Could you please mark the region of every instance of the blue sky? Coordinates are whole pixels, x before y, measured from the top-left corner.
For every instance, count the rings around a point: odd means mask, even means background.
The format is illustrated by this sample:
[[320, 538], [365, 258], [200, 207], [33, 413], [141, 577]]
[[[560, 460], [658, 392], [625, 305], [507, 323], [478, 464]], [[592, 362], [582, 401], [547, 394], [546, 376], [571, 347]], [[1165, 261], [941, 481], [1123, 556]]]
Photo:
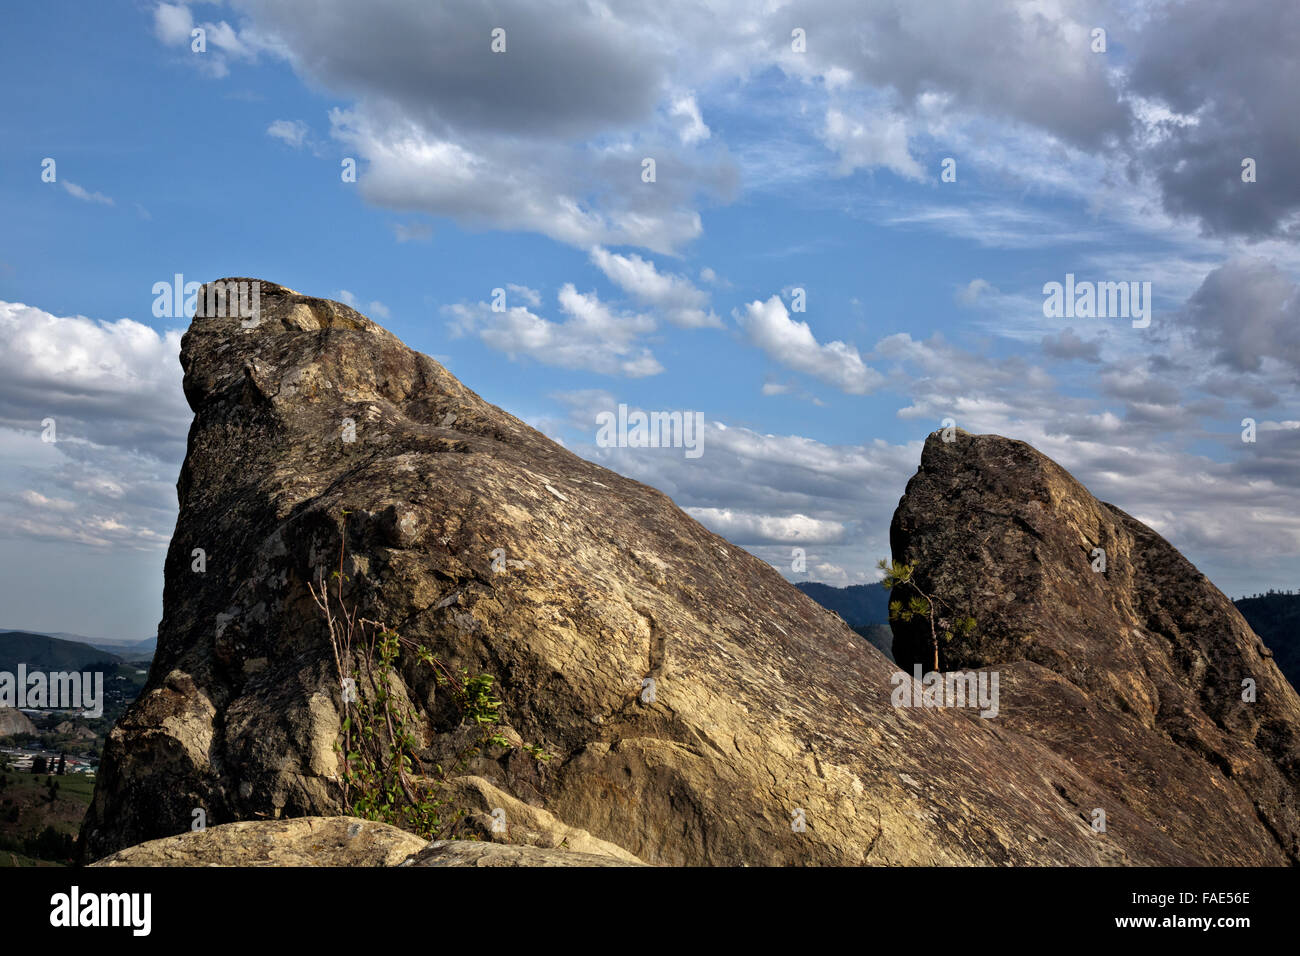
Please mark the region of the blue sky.
[[[1297, 586], [1300, 568], [1298, 373], [1300, 369], [1300, 125], [1286, 91], [1296, 88], [1300, 12], [1288, 5], [1247, 1], [1226, 14], [1211, 3], [949, 2], [658, 5], [496, 4], [243, 0], [231, 4], [50, 3], [7, 10], [0, 70], [8, 96], [0, 120], [0, 452], [0, 624], [132, 639], [151, 634], [161, 613], [161, 560], [176, 514], [174, 486], [189, 420], [175, 354], [187, 318], [154, 315], [154, 283], [248, 275], [349, 302], [446, 366], [471, 388], [587, 457], [664, 490], [705, 524], [799, 579], [845, 584], [874, 580], [892, 513], [927, 435], [944, 422], [1024, 439], [1061, 462], [1096, 494], [1157, 528], [1230, 595]], [[706, 452], [596, 447], [595, 414], [617, 406], [704, 413]], [[1096, 282], [1150, 282], [1155, 307], [1147, 329], [1125, 317], [1045, 318], [1043, 286], [1068, 274]], [[808, 571], [791, 571], [791, 548], [805, 547]], [[490, 51], [493, 28], [506, 29], [506, 51]], [[494, 288], [506, 289], [506, 313], [490, 310]], [[1256, 420], [1255, 442], [1241, 441], [1243, 418]], [[1245, 157], [1256, 161], [1256, 182], [1241, 181]], [[46, 418], [56, 421], [57, 442], [40, 440]], [[356, 160], [356, 182], [339, 175], [346, 158]], [[655, 159], [655, 182], [642, 181], [644, 158]]]

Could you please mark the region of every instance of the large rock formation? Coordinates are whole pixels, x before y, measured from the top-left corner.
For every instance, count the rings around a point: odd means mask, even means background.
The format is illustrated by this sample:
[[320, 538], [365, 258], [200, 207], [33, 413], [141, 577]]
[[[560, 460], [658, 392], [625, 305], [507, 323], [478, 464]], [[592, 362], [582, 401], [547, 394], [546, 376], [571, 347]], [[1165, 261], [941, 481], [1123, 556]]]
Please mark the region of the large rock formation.
[[[197, 316], [182, 343], [185, 391], [195, 416], [178, 488], [181, 510], [167, 560], [163, 620], [148, 686], [111, 734], [82, 837], [87, 858], [188, 829], [194, 807], [207, 810], [209, 823], [338, 813], [341, 688], [323, 620], [307, 588], [336, 570], [346, 529], [345, 599], [459, 669], [495, 676], [510, 739], [535, 742], [555, 757], [542, 763], [516, 746], [485, 751], [450, 786], [481, 828], [488, 807], [503, 809], [511, 842], [582, 846], [620, 860], [664, 864], [1281, 863], [1286, 822], [1265, 823], [1252, 812], [1287, 787], [1287, 770], [1261, 749], [1270, 734], [1278, 754], [1296, 725], [1294, 694], [1278, 709], [1264, 663], [1255, 668], [1269, 708], [1236, 716], [1228, 703], [1203, 723], [1188, 717], [1176, 739], [1173, 720], [1123, 709], [1167, 700], [1144, 650], [1112, 657], [1109, 678], [1077, 682], [1042, 664], [1015, 686], [1028, 705], [1001, 704], [1013, 717], [985, 719], [972, 710], [892, 707], [894, 667], [841, 621], [787, 584], [773, 568], [705, 530], [659, 492], [584, 461], [468, 390], [439, 365], [346, 306], [262, 282], [260, 322]], [[459, 713], [413, 653], [403, 653], [394, 690], [419, 712], [419, 734], [432, 762], [464, 735]], [[1117, 765], [1078, 753], [1087, 732], [1151, 758]], [[1031, 720], [1040, 697], [1061, 709], [1056, 722]], [[1022, 607], [1025, 634], [1039, 635], [1041, 607]], [[1178, 660], [1201, 680], [1221, 659]], [[1199, 831], [1168, 829], [1178, 814], [1197, 815]], [[1094, 807], [1108, 809], [1108, 833], [1090, 826]], [[1083, 633], [1071, 639], [1119, 644], [1123, 636]], [[1172, 779], [1199, 789], [1161, 794], [1163, 782]], [[1226, 750], [1235, 735], [1255, 759]], [[1239, 770], [1259, 783], [1248, 792], [1234, 775]], [[961, 537], [963, 555], [984, 545]]]
[[[998, 724], [1043, 742], [1104, 789], [1104, 801], [1066, 793], [1071, 802], [1112, 811], [1118, 804], [1157, 824], [1169, 840], [1211, 863], [1300, 861], [1300, 699], [1231, 601], [1153, 530], [1113, 506], [1096, 500], [1065, 470], [1023, 442], [956, 431], [948, 443], [937, 432], [926, 442], [919, 471], [910, 481], [891, 525], [893, 558], [917, 565], [920, 590], [938, 597], [953, 615], [971, 614], [978, 621], [975, 632], [940, 645], [942, 669], [997, 668], [1003, 704]], [[895, 623], [894, 658], [906, 668], [923, 659], [929, 625]]]

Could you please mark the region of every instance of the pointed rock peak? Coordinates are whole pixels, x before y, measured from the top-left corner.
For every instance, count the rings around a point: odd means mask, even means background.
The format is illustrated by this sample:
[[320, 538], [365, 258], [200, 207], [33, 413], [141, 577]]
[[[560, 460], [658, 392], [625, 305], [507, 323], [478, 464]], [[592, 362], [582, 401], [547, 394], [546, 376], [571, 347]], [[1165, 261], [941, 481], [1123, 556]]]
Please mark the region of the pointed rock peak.
[[1176, 809], [1200, 804], [1222, 787], [1247, 821], [1246, 829], [1221, 811], [1214, 812], [1244, 852], [1261, 841], [1280, 858], [1300, 858], [1297, 769], [1300, 765], [1300, 699], [1230, 600], [1155, 531], [1113, 506], [1099, 501], [1057, 463], [1021, 441], [961, 432], [930, 435], [917, 473], [911, 478], [890, 525], [893, 560], [914, 566], [916, 586], [896, 588], [895, 601], [923, 594], [936, 613], [894, 621], [893, 656], [904, 669], [931, 661], [935, 643], [943, 671], [998, 670], [1009, 724], [1052, 745], [1085, 771], [1125, 788], [1150, 775], [1161, 779], [1161, 796], [1142, 798], [1179, 830], [1178, 839], [1194, 844], [1207, 819]]

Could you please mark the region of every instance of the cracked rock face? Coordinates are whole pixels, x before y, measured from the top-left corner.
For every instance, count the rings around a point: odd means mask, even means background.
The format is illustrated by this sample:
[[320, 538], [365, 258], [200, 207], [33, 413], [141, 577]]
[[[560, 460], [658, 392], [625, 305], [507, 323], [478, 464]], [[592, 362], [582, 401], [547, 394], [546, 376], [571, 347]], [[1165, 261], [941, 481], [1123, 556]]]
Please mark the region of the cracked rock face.
[[[977, 617], [977, 632], [941, 646], [941, 668], [992, 668], [1000, 672], [1002, 709], [998, 724], [1045, 743], [1101, 787], [1098, 798], [1062, 794], [1080, 806], [1136, 813], [1158, 825], [1169, 841], [1202, 862], [1220, 865], [1300, 862], [1300, 699], [1233, 604], [1157, 533], [1115, 507], [1097, 500], [1062, 468], [1024, 443], [991, 435], [973, 436], [957, 430], [950, 443], [932, 434], [890, 526], [894, 559], [916, 564], [920, 587], [960, 613]], [[894, 657], [906, 668], [922, 658], [929, 625], [895, 623]], [[1254, 700], [1243, 700], [1246, 680], [1253, 684]]]
[[[502, 807], [510, 842], [570, 848], [651, 864], [1039, 864], [1280, 862], [1285, 855], [1260, 822], [1227, 820], [1251, 801], [1222, 767], [1195, 777], [1203, 804], [1238, 800], [1203, 816], [1202, 836], [1166, 833], [1169, 811], [1136, 796], [1160, 785], [1078, 757], [1080, 726], [1161, 756], [1153, 741], [1199, 769], [1208, 759], [1132, 708], [1166, 690], [1126, 670], [1082, 684], [1042, 663], [1024, 678], [1022, 696], [1062, 707], [1061, 721], [1035, 724], [1002, 693], [1003, 719], [983, 719], [970, 710], [893, 707], [893, 664], [765, 563], [707, 531], [659, 492], [584, 461], [473, 393], [442, 368], [349, 307], [262, 282], [260, 322], [197, 316], [182, 343], [185, 391], [195, 417], [178, 486], [180, 513], [169, 553], [158, 648], [146, 689], [109, 738], [82, 842], [89, 860], [138, 842], [188, 831], [196, 807], [212, 825], [241, 820], [338, 814], [340, 688], [324, 623], [307, 587], [336, 569], [346, 529], [345, 599], [459, 669], [495, 677], [509, 739], [538, 744], [555, 757], [542, 763], [519, 749], [483, 754], [454, 785], [480, 829]], [[422, 745], [445, 753], [466, 731], [423, 664], [403, 658], [395, 688], [418, 712]], [[1294, 726], [1295, 694], [1274, 719], [1224, 724], [1222, 736], [1279, 734]], [[1282, 770], [1262, 757], [1241, 767], [1281, 786]], [[1094, 833], [1089, 812], [1114, 805], [1108, 834]]]

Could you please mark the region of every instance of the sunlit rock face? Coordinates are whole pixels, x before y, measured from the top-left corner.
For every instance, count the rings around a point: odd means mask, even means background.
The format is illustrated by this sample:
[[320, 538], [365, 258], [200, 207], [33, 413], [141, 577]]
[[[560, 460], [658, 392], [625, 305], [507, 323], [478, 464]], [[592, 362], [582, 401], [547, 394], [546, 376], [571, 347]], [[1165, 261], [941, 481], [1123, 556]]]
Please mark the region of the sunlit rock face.
[[[341, 570], [346, 603], [436, 654], [451, 670], [490, 674], [503, 703], [503, 734], [554, 755], [543, 762], [516, 746], [484, 750], [447, 787], [485, 839], [574, 848], [624, 862], [660, 864], [916, 864], [1281, 863], [1294, 856], [1294, 692], [1276, 683], [1249, 632], [1206, 628], [1170, 647], [1155, 607], [1177, 622], [1192, 610], [1186, 595], [1218, 594], [1153, 534], [1101, 505], [1025, 445], [1000, 471], [952, 467], [953, 481], [991, 482], [977, 498], [1000, 515], [1037, 505], [1045, 522], [1089, 530], [1089, 509], [1131, 538], [1112, 546], [1110, 580], [1074, 585], [1113, 596], [1111, 618], [1069, 617], [1049, 602], [1049, 588], [1080, 574], [1064, 542], [1034, 553], [1035, 542], [941, 501], [951, 553], [936, 553], [910, 500], [927, 492], [934, 455], [971, 455], [1004, 440], [964, 436], [952, 451], [931, 444], [896, 521], [895, 556], [918, 560], [929, 582], [971, 600], [982, 631], [950, 661], [1003, 669], [999, 717], [966, 708], [894, 707], [895, 665], [761, 561], [706, 530], [660, 492], [585, 461], [470, 391], [444, 369], [349, 307], [261, 281], [253, 308], [198, 315], [183, 340], [184, 390], [195, 415], [178, 487], [180, 514], [166, 563], [163, 623], [147, 688], [111, 734], [82, 836], [85, 859], [190, 830], [199, 808], [209, 824], [341, 814], [337, 749], [344, 704], [332, 646], [308, 587]], [[414, 710], [421, 749], [431, 766], [464, 742], [460, 712], [413, 653], [402, 655], [393, 691]], [[1214, 670], [1240, 659], [1260, 684], [1256, 711], [1210, 698], [1242, 675]], [[1043, 561], [1041, 589], [1010, 603], [998, 586], [1028, 588], [1035, 578], [989, 567], [988, 561]], [[1028, 496], [1027, 482], [1040, 471], [1077, 490], [1077, 499]], [[1150, 563], [1141, 582], [1123, 564], [1140, 551]], [[499, 834], [482, 822], [499, 807], [509, 825]], [[1092, 809], [1106, 808], [1108, 832], [1095, 830]]]

